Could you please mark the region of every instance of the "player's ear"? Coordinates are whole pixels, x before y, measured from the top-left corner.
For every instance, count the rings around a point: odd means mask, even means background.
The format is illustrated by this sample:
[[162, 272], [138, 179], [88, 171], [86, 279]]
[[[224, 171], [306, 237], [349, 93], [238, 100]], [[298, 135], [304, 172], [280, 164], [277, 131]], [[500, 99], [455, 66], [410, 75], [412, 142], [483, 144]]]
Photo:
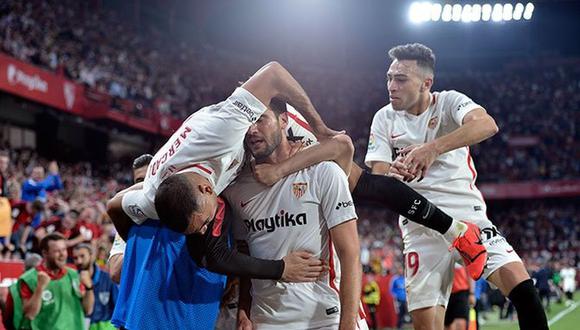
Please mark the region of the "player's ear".
[[288, 117], [287, 112], [284, 112], [279, 115], [278, 120], [280, 127], [280, 128], [285, 130], [287, 128], [288, 124]]
[[421, 87], [421, 92], [428, 91], [430, 90], [433, 84], [433, 77], [432, 77], [429, 76], [424, 79], [422, 84]]
[[213, 193], [213, 189], [210, 184], [204, 183], [200, 183], [199, 185], [198, 183], [198, 188], [201, 193], [204, 194], [206, 193], [211, 194]]

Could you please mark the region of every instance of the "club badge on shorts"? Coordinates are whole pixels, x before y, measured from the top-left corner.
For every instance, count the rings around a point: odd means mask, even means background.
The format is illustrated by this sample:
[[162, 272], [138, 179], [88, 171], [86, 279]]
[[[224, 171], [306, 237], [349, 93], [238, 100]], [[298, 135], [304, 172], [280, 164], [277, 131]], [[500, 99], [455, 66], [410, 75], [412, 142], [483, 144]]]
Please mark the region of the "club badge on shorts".
[[294, 196], [298, 199], [300, 199], [305, 193], [307, 189], [307, 186], [308, 184], [304, 182], [301, 182], [297, 183], [293, 183], [292, 185], [292, 189]]

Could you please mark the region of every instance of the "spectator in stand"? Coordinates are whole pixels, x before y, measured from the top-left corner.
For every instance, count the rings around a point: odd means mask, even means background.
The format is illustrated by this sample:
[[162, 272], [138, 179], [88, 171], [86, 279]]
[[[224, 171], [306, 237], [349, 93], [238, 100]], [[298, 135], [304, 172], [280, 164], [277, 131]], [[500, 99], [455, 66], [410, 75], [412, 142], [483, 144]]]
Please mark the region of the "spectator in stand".
[[[110, 253], [108, 264], [109, 263], [110, 274], [112, 279], [116, 283], [120, 283], [120, 278], [121, 274], [126, 243], [120, 236], [119, 234], [116, 234]], [[133, 176], [133, 182], [138, 183], [143, 181], [146, 175], [148, 166], [153, 157], [151, 154], [143, 154], [135, 159], [132, 164]]]
[[33, 202], [22, 202], [13, 205], [13, 215], [15, 215], [15, 222], [13, 227], [11, 239], [13, 243], [17, 246], [22, 258], [23, 258], [25, 254], [32, 246], [32, 239], [34, 236], [34, 230], [38, 228], [42, 222], [42, 217], [44, 209], [44, 205], [40, 200], [36, 200]]
[[96, 265], [92, 246], [86, 243], [82, 243], [74, 247], [73, 252], [73, 256], [74, 262], [79, 272], [88, 271], [92, 279], [94, 295], [95, 299], [93, 311], [90, 317], [90, 330], [114, 330], [115, 328], [110, 322], [116, 301], [118, 292], [117, 287], [111, 280], [109, 275], [106, 271], [102, 270]]
[[62, 218], [55, 216], [52, 219], [41, 224], [35, 232], [35, 237], [39, 243], [46, 235], [53, 233], [60, 233], [66, 241], [66, 245], [69, 249], [80, 243], [85, 241], [87, 237], [80, 235], [74, 238], [75, 229], [77, 225], [79, 214], [75, 209], [68, 211]]
[[79, 215], [79, 220], [74, 232], [73, 236], [81, 236], [85, 238], [84, 242], [89, 243], [94, 240], [96, 241], [101, 235], [101, 226], [97, 222], [97, 215], [96, 210], [92, 207], [84, 207]]
[[38, 199], [46, 203], [46, 193], [51, 191], [64, 189], [59, 173], [58, 164], [53, 160], [49, 165], [49, 175], [45, 178], [44, 168], [41, 166], [35, 166], [32, 171], [31, 177], [22, 184], [22, 192], [21, 201], [31, 202]]
[[60, 234], [55, 233], [45, 236], [40, 244], [44, 260], [39, 266], [24, 273], [10, 290], [13, 304], [13, 324], [15, 328], [48, 329], [56, 330], [84, 329], [84, 316], [92, 313], [94, 302], [94, 297], [91, 277], [88, 271], [83, 271], [79, 274], [74, 270], [66, 266], [67, 250], [64, 238]]
[[13, 223], [11, 206], [8, 198], [7, 183], [8, 174], [7, 171], [10, 163], [9, 152], [0, 149], [0, 256], [13, 251], [15, 246], [11, 242], [11, 238]]

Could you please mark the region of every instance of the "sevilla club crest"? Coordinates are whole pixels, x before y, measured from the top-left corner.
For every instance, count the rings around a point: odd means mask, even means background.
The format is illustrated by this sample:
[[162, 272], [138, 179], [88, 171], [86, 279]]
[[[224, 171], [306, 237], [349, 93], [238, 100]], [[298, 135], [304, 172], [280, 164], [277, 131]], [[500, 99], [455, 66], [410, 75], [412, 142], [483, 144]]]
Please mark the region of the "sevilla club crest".
[[297, 183], [293, 183], [292, 186], [293, 186], [292, 189], [294, 196], [298, 199], [300, 199], [305, 193], [307, 189], [308, 184], [304, 182], [301, 182]]

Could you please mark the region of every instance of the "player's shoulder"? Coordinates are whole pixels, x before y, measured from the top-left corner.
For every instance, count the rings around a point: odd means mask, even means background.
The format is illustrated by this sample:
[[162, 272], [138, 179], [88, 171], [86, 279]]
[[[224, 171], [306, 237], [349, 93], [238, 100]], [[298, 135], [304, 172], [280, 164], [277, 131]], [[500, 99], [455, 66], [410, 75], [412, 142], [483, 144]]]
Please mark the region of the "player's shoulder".
[[308, 168], [307, 170], [312, 172], [312, 175], [316, 177], [321, 177], [327, 180], [331, 176], [337, 175], [341, 176], [345, 175], [343, 170], [341, 168], [336, 162], [330, 161], [323, 161]]
[[453, 100], [455, 100], [459, 98], [464, 98], [468, 96], [462, 92], [452, 89], [450, 90], [444, 90], [436, 92], [432, 92], [435, 99], [435, 102], [443, 102]]
[[382, 107], [375, 113], [374, 118], [376, 121], [377, 119], [383, 122], [393, 120], [395, 119], [397, 115], [397, 111], [395, 111], [390, 103]]
[[244, 199], [248, 199], [249, 196], [254, 196], [260, 193], [269, 188], [269, 187], [262, 184], [257, 181], [253, 175], [251, 168], [248, 164], [243, 167], [242, 171], [236, 178], [226, 189], [223, 194], [229, 202], [233, 205], [237, 205], [240, 200]]
[[392, 115], [396, 113], [391, 104], [390, 103], [381, 107], [376, 113], [376, 115], [384, 115], [382, 116]]

